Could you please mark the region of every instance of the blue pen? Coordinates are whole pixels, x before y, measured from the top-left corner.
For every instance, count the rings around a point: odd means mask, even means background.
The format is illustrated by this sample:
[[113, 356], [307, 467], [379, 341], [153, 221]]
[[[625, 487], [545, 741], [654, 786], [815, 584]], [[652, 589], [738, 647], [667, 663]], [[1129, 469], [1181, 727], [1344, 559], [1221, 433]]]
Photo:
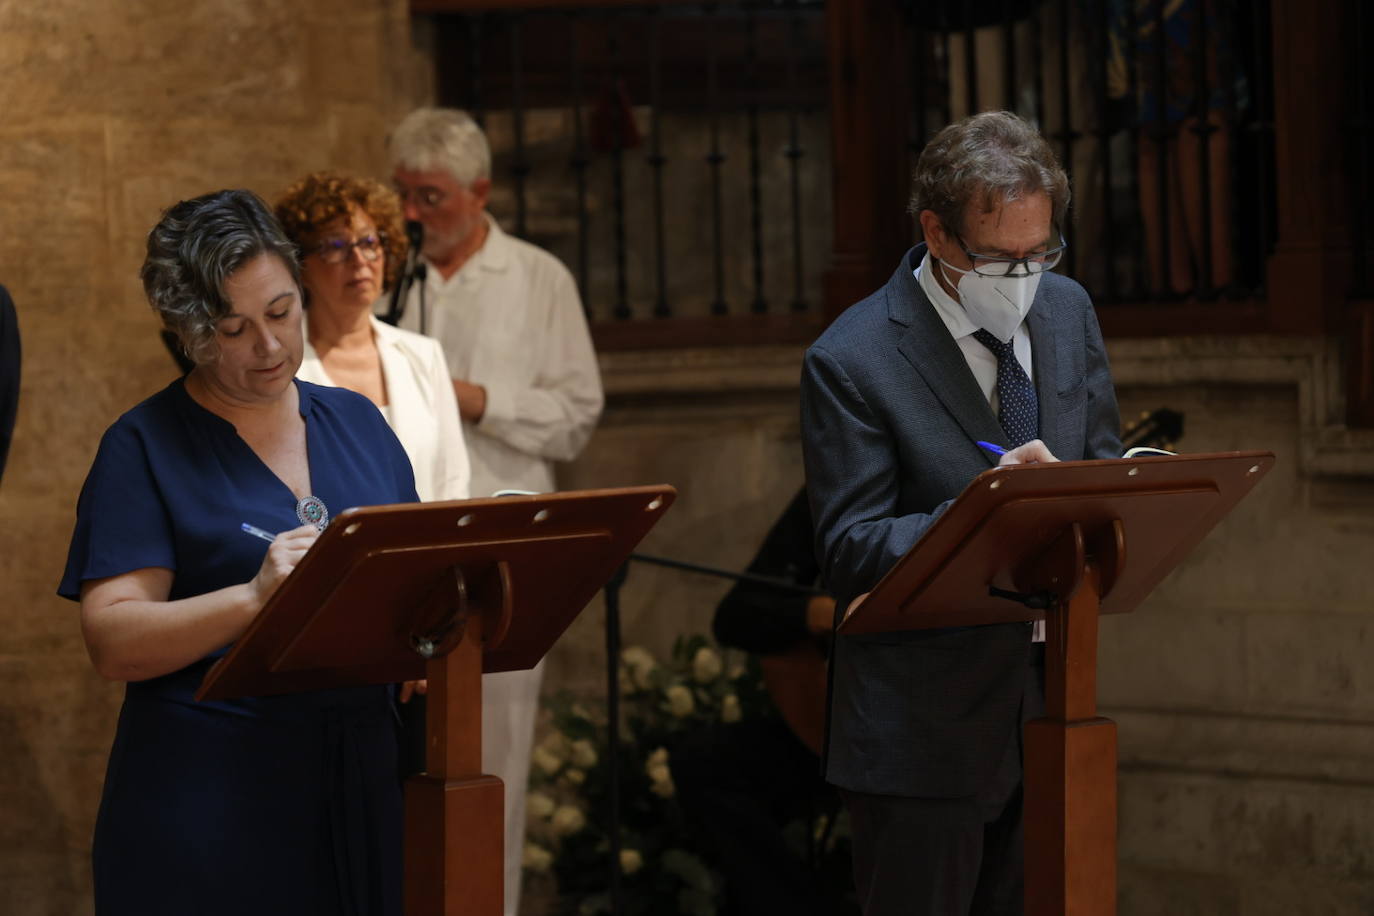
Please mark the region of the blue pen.
[[979, 440], [975, 443], [982, 448], [996, 455], [1000, 456], [1006, 454], [1006, 449], [993, 443]]
[[276, 536], [262, 529], [247, 523], [241, 523], [241, 530], [246, 533], [270, 542], [275, 541]]

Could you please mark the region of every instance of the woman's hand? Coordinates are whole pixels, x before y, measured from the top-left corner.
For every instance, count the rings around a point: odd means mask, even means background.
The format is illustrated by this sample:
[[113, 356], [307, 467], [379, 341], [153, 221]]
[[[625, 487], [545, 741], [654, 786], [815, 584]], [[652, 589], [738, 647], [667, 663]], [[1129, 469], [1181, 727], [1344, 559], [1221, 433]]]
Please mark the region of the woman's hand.
[[318, 539], [320, 532], [313, 524], [307, 524], [279, 534], [270, 546], [258, 572], [249, 584], [261, 608], [295, 567], [308, 549]]

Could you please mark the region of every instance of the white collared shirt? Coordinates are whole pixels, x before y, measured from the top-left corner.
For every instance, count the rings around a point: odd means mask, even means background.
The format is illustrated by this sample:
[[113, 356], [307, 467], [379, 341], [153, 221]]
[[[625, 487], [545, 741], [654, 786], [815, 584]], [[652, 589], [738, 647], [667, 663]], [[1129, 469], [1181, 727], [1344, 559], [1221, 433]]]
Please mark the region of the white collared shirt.
[[[371, 318], [374, 340], [377, 345], [388, 403], [382, 412], [411, 461], [418, 495], [422, 501], [466, 499], [469, 495], [470, 464], [455, 397], [439, 342], [386, 324]], [[318, 354], [308, 341], [308, 309], [304, 358], [296, 377], [317, 384], [338, 387], [329, 377]]]
[[[424, 333], [441, 342], [451, 376], [486, 388], [486, 411], [478, 424], [463, 423], [472, 466], [472, 494], [483, 498], [500, 489], [555, 490], [553, 462], [575, 459], [589, 439], [604, 405], [598, 365], [577, 288], [569, 271], [550, 253], [505, 233], [488, 214], [488, 235], [481, 249], [447, 280], [430, 264], [424, 285]], [[421, 327], [418, 283], [410, 290], [401, 326], [414, 331]]]

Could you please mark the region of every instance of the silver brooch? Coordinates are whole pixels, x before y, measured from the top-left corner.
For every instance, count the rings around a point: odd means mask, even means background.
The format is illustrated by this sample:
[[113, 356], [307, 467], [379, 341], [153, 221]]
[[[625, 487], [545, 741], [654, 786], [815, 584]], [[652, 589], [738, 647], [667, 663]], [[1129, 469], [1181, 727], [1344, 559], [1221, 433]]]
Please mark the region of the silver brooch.
[[329, 520], [329, 514], [324, 502], [314, 495], [309, 495], [300, 499], [296, 506], [296, 515], [302, 524], [314, 524], [321, 532], [325, 529]]

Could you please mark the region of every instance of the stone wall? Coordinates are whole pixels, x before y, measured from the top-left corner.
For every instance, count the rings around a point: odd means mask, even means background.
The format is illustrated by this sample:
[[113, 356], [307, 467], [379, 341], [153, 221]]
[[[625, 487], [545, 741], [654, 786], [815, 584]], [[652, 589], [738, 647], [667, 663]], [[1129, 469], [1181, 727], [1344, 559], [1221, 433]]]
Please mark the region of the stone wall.
[[223, 187], [248, 187], [270, 198], [307, 170], [329, 166], [380, 175], [384, 166], [383, 132], [405, 111], [428, 96], [430, 76], [423, 33], [413, 36], [405, 0], [307, 0], [289, 4], [236, 0], [106, 3], [95, 0], [47, 0], [43, 2], [0, 2], [0, 81], [5, 85], [0, 141], [0, 276], [17, 304], [24, 345], [24, 378], [16, 437], [0, 493], [0, 901], [0, 912], [22, 916], [89, 912], [89, 839], [121, 689], [93, 673], [82, 645], [75, 606], [53, 596], [64, 562], [77, 494], [101, 433], [123, 411], [171, 380], [173, 364], [161, 346], [137, 278], [144, 237], [162, 209], [179, 199]]

